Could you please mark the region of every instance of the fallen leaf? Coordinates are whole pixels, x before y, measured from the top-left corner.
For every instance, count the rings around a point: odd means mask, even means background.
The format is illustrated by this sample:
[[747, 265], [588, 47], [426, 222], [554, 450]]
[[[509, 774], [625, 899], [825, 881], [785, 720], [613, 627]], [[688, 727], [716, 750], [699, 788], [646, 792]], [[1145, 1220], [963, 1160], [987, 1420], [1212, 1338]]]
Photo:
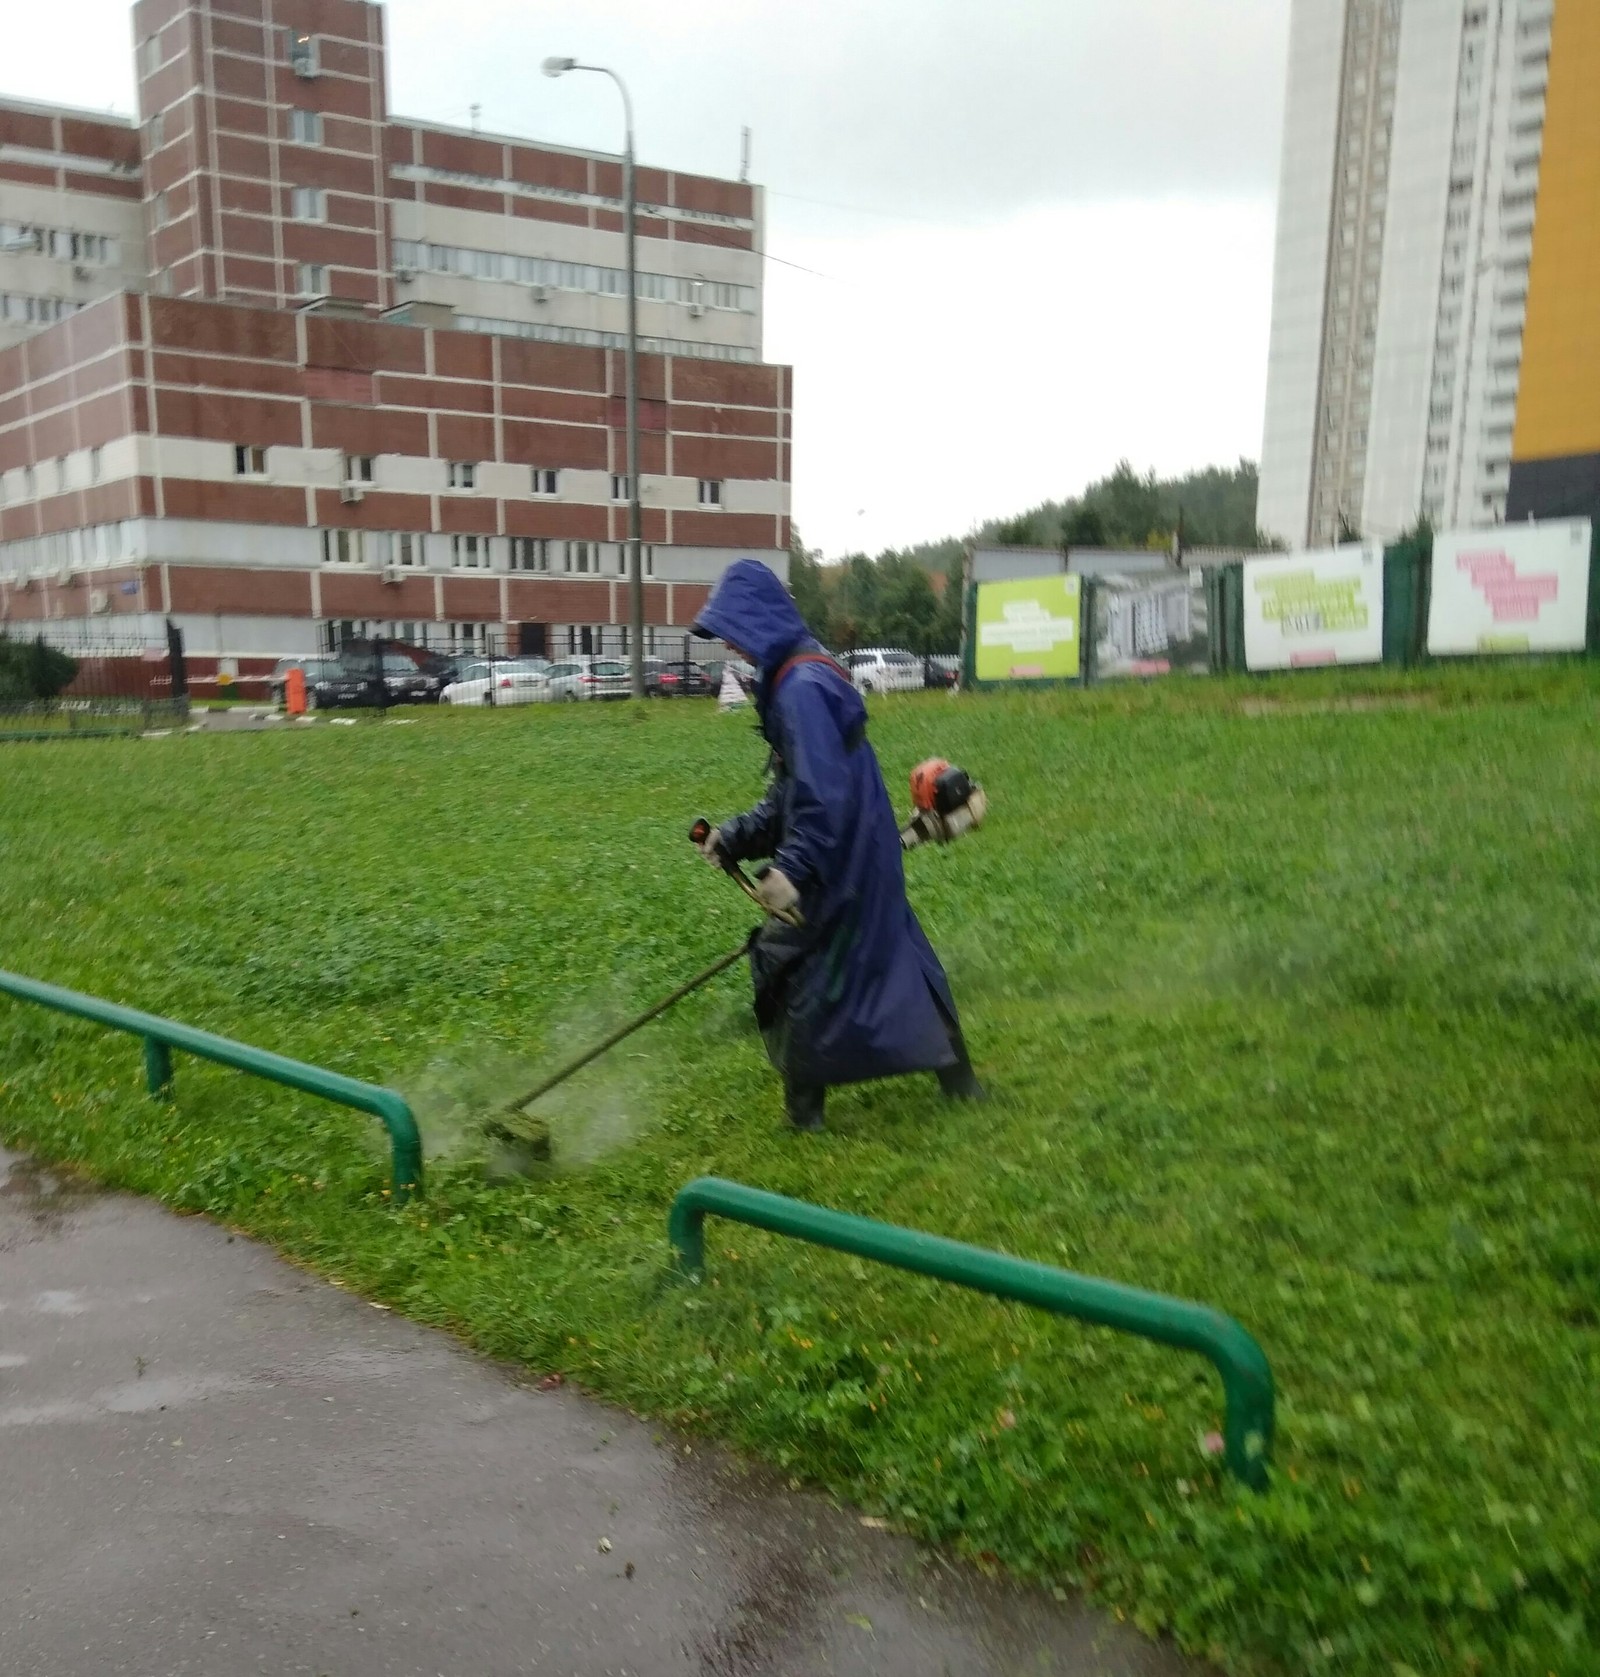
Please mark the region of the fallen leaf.
[[857, 1613], [845, 1613], [844, 1618], [847, 1623], [858, 1628], [871, 1632], [874, 1628], [872, 1622], [867, 1616]]

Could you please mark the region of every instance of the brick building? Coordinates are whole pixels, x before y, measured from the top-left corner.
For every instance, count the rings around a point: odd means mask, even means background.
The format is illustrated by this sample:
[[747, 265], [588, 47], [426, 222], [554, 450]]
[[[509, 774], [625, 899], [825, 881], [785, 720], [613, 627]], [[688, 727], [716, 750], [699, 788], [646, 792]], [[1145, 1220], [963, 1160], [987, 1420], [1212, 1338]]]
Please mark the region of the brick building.
[[[461, 649], [489, 644], [566, 653], [626, 619], [621, 185], [618, 159], [388, 118], [381, 9], [362, 0], [272, 0], [228, 0], [142, 0], [134, 12], [141, 122], [0, 101], [0, 623], [65, 639], [99, 629], [157, 643], [167, 616], [183, 627], [197, 670], [257, 674], [277, 658], [369, 630]], [[790, 370], [761, 363], [760, 190], [748, 184], [639, 169], [641, 473], [649, 623], [654, 631], [686, 627], [727, 561], [748, 553], [787, 573]]]

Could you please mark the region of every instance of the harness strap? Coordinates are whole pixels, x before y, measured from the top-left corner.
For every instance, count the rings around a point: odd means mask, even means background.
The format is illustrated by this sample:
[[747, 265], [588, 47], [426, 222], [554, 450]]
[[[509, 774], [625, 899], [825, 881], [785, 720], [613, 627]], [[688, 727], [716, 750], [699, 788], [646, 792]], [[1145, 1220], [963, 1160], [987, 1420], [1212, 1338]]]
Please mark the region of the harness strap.
[[[813, 663], [826, 665], [854, 690], [854, 684], [849, 674], [841, 664], [830, 655], [822, 652], [801, 652], [790, 657], [775, 671], [768, 693], [769, 705], [775, 698], [779, 687], [790, 671], [800, 664]], [[842, 742], [847, 752], [853, 752], [862, 742], [865, 732], [864, 720], [842, 736]]]
[[774, 696], [785, 677], [797, 666], [804, 663], [818, 663], [827, 665], [844, 680], [854, 686], [849, 675], [836, 659], [824, 652], [802, 652], [792, 656], [779, 666], [773, 677], [769, 691]]

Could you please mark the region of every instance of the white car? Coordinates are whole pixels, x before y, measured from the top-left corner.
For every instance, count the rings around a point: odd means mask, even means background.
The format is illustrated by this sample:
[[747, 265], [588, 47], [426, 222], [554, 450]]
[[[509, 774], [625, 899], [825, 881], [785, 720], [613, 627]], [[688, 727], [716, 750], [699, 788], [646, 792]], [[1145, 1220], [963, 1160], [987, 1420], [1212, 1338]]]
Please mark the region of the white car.
[[520, 659], [473, 663], [465, 666], [458, 677], [444, 688], [440, 696], [441, 702], [456, 705], [516, 705], [542, 701], [550, 697], [548, 676], [549, 661], [539, 658]]
[[897, 691], [922, 690], [924, 683], [923, 660], [910, 652], [902, 649], [867, 648], [849, 654], [847, 663], [853, 684], [863, 694]]
[[631, 692], [631, 671], [627, 661], [589, 656], [577, 656], [552, 664], [546, 673], [548, 691], [545, 696], [560, 701], [629, 697]]

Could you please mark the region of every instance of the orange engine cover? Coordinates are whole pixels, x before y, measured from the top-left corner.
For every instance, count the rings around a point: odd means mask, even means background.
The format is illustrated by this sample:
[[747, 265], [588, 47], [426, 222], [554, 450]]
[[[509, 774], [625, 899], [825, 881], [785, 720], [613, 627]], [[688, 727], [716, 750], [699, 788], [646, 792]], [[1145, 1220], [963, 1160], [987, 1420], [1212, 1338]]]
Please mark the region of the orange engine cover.
[[935, 806], [938, 778], [951, 766], [946, 759], [930, 758], [918, 764], [912, 771], [910, 777], [910, 789], [913, 805], [917, 810], [932, 811]]

